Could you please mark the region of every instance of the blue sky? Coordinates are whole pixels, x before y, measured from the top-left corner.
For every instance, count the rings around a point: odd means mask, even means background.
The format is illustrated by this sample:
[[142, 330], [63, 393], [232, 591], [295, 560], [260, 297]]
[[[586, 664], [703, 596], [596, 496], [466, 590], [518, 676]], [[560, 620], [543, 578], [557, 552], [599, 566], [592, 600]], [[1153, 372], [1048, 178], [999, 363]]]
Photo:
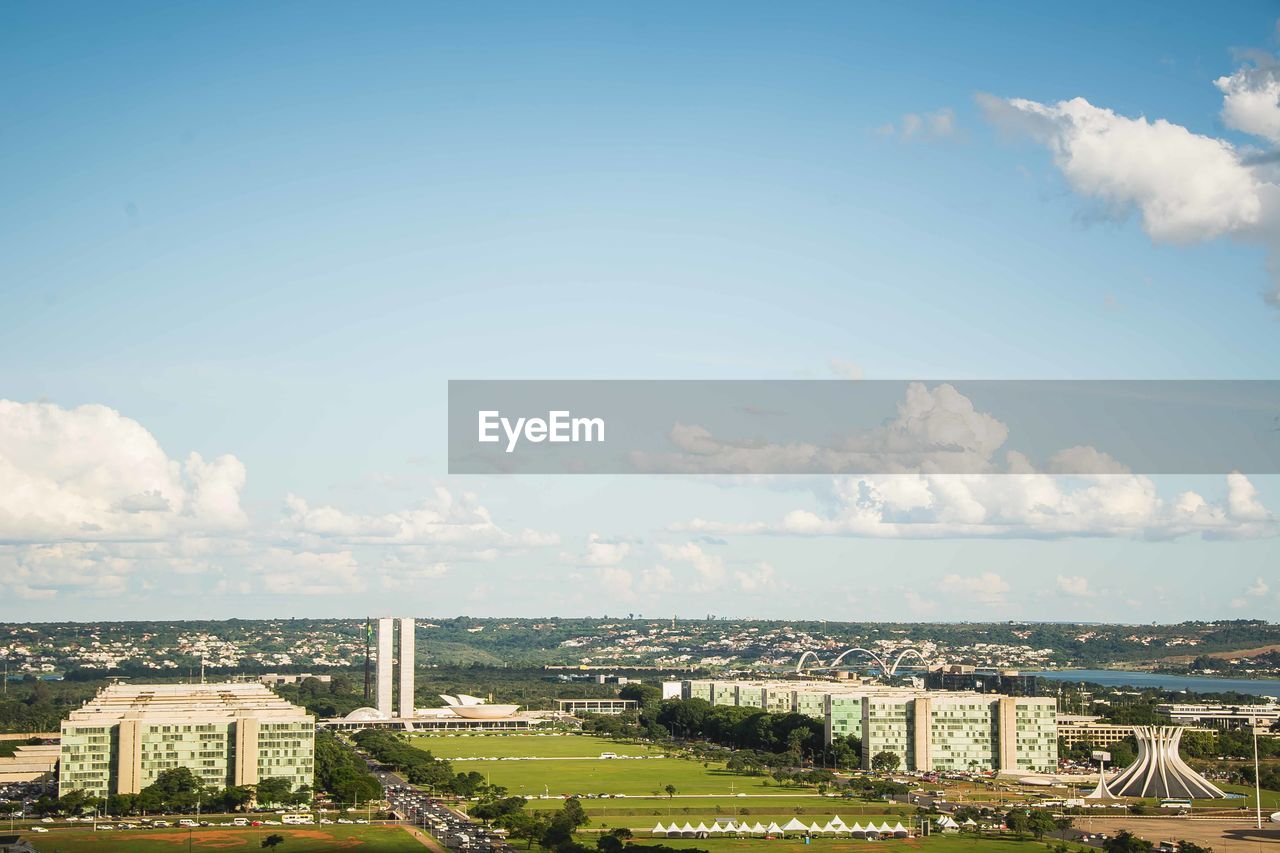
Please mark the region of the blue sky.
[[[1195, 4], [641, 4], [204, 4], [8, 4], [0, 13], [0, 180], [0, 399], [13, 401], [1, 465], [0, 569], [28, 598], [0, 605], [0, 618], [186, 615], [350, 614], [386, 610], [391, 594], [426, 614], [669, 611], [698, 583], [726, 615], [794, 616], [811, 611], [819, 588], [826, 618], [867, 616], [858, 601], [877, 594], [885, 618], [1208, 618], [1275, 613], [1274, 517], [1245, 513], [1253, 529], [1124, 525], [1088, 524], [1076, 535], [905, 537], [723, 533], [733, 524], [772, 522], [798, 510], [832, 518], [849, 509], [825, 484], [716, 485], [668, 478], [448, 478], [444, 462], [444, 385], [449, 378], [827, 378], [849, 363], [871, 378], [1273, 378], [1280, 350], [1268, 268], [1271, 175], [1238, 164], [1275, 143], [1226, 113], [1220, 79], [1254, 66], [1276, 51], [1276, 3], [1240, 3], [1217, 9]], [[1258, 220], [1220, 226], [1212, 203], [1191, 211], [1197, 233], [1168, 240], [1153, 217], [1164, 187], [1195, 181], [1184, 165], [1154, 180], [1117, 150], [1085, 163], [1075, 144], [1084, 119], [1053, 106], [1076, 97], [1128, 120], [1161, 120], [1229, 147], [1230, 168], [1262, 186]], [[1036, 137], [984, 105], [983, 95], [1043, 104], [1056, 131]], [[181, 473], [136, 474], [157, 450], [84, 406], [105, 406], [140, 426]], [[1166, 504], [1189, 489], [1229, 509], [1235, 492], [1219, 478], [1155, 483]], [[407, 518], [427, 500], [435, 518], [388, 542], [372, 519]], [[122, 509], [124, 497], [156, 491], [174, 520]], [[200, 474], [187, 454], [232, 456], [243, 471]], [[345, 520], [326, 526], [285, 505], [289, 494]], [[1210, 564], [1231, 576], [1203, 597], [1196, 581]], [[906, 594], [948, 589], [947, 608]], [[1169, 592], [1158, 604], [1129, 605], [1154, 586]], [[690, 520], [712, 520], [722, 532], [696, 538]], [[1276, 485], [1252, 477], [1264, 505]], [[218, 492], [216, 512], [197, 498]]]

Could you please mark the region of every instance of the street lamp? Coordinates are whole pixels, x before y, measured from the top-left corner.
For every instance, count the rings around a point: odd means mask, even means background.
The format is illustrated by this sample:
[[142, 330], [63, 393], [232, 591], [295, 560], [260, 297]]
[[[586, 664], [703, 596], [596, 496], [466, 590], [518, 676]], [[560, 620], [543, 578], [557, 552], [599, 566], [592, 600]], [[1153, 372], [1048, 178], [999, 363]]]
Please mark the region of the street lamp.
[[1256, 717], [1251, 716], [1250, 721], [1253, 737], [1254, 769], [1255, 769], [1256, 827], [1260, 831], [1262, 828], [1262, 810], [1260, 788], [1260, 773], [1258, 743], [1257, 724]]

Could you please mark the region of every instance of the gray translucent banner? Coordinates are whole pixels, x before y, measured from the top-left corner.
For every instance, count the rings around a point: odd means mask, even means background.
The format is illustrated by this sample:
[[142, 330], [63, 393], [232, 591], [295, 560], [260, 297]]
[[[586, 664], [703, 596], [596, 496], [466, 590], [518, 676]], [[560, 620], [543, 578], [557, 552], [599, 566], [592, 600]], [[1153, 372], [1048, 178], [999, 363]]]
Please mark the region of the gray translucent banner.
[[1280, 380], [1056, 381], [936, 380], [784, 381], [541, 380], [533, 381], [455, 380], [449, 382], [449, 470], [451, 474], [890, 474], [894, 473], [1099, 475], [1104, 474], [1271, 474], [1280, 472]]

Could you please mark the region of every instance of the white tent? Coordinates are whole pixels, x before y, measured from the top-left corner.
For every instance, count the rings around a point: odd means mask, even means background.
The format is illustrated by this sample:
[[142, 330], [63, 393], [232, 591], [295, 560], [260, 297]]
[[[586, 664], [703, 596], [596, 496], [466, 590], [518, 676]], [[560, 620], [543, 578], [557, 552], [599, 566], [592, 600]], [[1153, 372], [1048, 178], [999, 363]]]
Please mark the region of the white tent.
[[690, 823], [686, 822], [686, 824], [682, 827], [680, 831], [682, 835], [686, 833], [690, 834], [694, 834], [696, 831], [694, 827]]
[[718, 824], [712, 829], [717, 829], [720, 831], [727, 833], [740, 831], [738, 826], [735, 821], [731, 820], [723, 824]]
[[861, 825], [861, 824], [855, 821], [855, 823], [848, 830], [852, 835], [865, 837], [865, 829]]
[[816, 834], [820, 833], [822, 831], [820, 826], [815, 821], [810, 824], [808, 828], [809, 832]]
[[848, 828], [839, 816], [837, 815], [828, 823], [828, 827], [840, 832], [847, 831]]
[[895, 837], [901, 837], [905, 838], [910, 834], [901, 822], [897, 822], [892, 829], [892, 832]]
[[764, 825], [758, 821], [751, 827], [749, 831], [753, 834], [764, 834], [768, 831]]
[[783, 833], [783, 828], [779, 826], [776, 822], [771, 822], [765, 831], [768, 834], [773, 834], [775, 835]]
[[942, 815], [935, 821], [935, 825], [940, 828], [943, 832], [954, 832], [959, 830], [959, 826], [954, 819], [947, 815]]
[[651, 831], [652, 835], [661, 835], [666, 836], [668, 829], [659, 821]]
[[714, 823], [708, 827], [707, 826], [706, 832], [709, 834], [719, 834], [724, 832], [726, 830], [719, 824]]
[[808, 830], [807, 826], [797, 818], [794, 817], [782, 827], [782, 831], [789, 832], [795, 831], [798, 832], [804, 832]]
[[832, 834], [836, 834], [845, 830], [845, 827], [837, 825], [835, 821], [830, 821], [822, 828], [822, 832]]
[[709, 829], [705, 823], [700, 822], [694, 831], [700, 834], [705, 834], [709, 832]]

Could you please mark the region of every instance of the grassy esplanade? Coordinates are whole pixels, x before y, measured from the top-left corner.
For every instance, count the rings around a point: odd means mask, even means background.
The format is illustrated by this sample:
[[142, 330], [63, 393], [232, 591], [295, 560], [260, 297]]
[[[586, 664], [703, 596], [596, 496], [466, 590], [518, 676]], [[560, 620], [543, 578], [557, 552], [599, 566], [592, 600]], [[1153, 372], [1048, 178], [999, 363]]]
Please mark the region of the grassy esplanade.
[[[781, 786], [764, 776], [750, 776], [727, 771], [722, 763], [663, 756], [660, 750], [642, 745], [620, 743], [584, 735], [549, 736], [517, 735], [454, 737], [433, 735], [415, 737], [412, 745], [455, 762], [455, 771], [482, 773], [491, 784], [504, 786], [514, 796], [582, 796], [608, 794], [629, 797], [666, 797], [668, 785], [675, 789], [675, 797], [755, 795], [784, 795], [792, 798], [815, 793], [811, 787]], [[619, 758], [600, 758], [603, 753], [614, 753]]]

